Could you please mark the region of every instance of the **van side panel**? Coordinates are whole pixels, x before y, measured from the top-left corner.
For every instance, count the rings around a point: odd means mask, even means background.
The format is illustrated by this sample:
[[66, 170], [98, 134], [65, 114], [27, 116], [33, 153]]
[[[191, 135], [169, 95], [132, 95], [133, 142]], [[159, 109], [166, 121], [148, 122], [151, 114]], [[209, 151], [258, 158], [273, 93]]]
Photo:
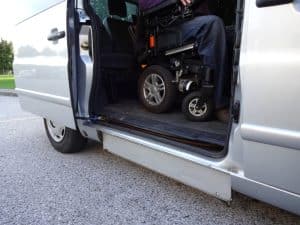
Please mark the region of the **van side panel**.
[[[67, 8], [67, 1], [63, 1], [24, 21], [16, 26], [14, 43], [15, 51], [14, 71], [16, 79], [16, 89], [20, 97], [20, 103], [24, 110], [29, 111], [33, 113], [75, 129], [76, 127], [74, 119], [71, 101], [68, 74], [68, 60], [66, 16]], [[55, 28], [59, 32], [65, 32], [65, 36], [57, 41], [49, 41], [48, 37]]]
[[242, 47], [240, 65], [240, 82], [242, 99], [241, 104], [241, 113], [240, 132], [242, 139], [244, 173], [247, 178], [296, 194], [300, 195], [300, 181], [299, 177], [300, 165], [300, 124], [299, 120], [300, 110], [299, 98], [300, 70], [300, 44], [299, 40], [300, 36], [300, 10], [297, 6], [298, 2], [282, 5], [263, 8], [257, 8], [255, 1], [247, 1], [246, 12], [247, 12], [242, 43]]

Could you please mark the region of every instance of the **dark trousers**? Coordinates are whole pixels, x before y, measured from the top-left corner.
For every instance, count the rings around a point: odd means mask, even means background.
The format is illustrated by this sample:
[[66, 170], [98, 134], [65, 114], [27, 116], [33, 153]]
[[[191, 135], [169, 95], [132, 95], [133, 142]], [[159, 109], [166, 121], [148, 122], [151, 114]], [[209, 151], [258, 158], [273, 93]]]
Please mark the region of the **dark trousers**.
[[182, 36], [184, 42], [196, 40], [198, 44], [198, 51], [199, 55], [204, 59], [204, 64], [214, 70], [215, 90], [215, 105], [216, 109], [221, 109], [228, 106], [228, 99], [224, 96], [225, 90], [225, 83], [226, 79], [229, 79], [227, 73], [227, 68], [228, 64], [227, 60], [226, 39], [225, 29], [223, 22], [219, 17], [211, 15], [206, 16], [200, 16], [193, 19], [184, 23], [179, 25], [179, 29], [181, 30]]

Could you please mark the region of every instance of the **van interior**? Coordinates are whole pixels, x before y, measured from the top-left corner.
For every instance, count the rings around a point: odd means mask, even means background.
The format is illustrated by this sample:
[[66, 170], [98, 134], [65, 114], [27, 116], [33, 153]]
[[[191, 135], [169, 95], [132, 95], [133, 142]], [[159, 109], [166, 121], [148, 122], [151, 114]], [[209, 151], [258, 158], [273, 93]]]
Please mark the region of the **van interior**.
[[[210, 157], [223, 157], [226, 152], [233, 116], [231, 116], [231, 120], [227, 123], [220, 122], [215, 118], [205, 122], [195, 122], [187, 120], [181, 111], [180, 105], [183, 98], [179, 92], [176, 98], [176, 102], [170, 111], [160, 114], [151, 113], [143, 107], [139, 100], [138, 93], [138, 79], [143, 70], [137, 61], [135, 53], [135, 44], [129, 31], [129, 27], [136, 24], [139, 13], [137, 0], [90, 0], [89, 4], [85, 7], [91, 19], [93, 34], [94, 68], [92, 91], [89, 107], [91, 114], [100, 118], [99, 123], [109, 126], [121, 128], [130, 132], [146, 134], [151, 138], [155, 138], [165, 142], [183, 146], [197, 154], [203, 154]], [[243, 1], [235, 0], [216, 0], [210, 1], [210, 10], [213, 14], [218, 16], [224, 21], [226, 32], [229, 63], [228, 78], [226, 84], [224, 95], [231, 99], [231, 105], [233, 105], [233, 101], [235, 81], [235, 69], [238, 65], [239, 51], [242, 19]], [[231, 110], [234, 107], [229, 106]]]

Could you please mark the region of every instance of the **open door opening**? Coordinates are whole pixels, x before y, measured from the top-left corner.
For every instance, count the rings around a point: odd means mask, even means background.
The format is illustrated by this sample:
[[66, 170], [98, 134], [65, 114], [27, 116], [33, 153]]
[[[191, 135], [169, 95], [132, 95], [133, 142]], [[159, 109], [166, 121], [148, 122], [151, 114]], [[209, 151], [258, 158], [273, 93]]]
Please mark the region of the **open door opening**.
[[224, 157], [227, 152], [227, 147], [231, 126], [234, 120], [238, 120], [238, 103], [234, 103], [233, 99], [239, 61], [239, 52], [242, 23], [243, 4], [243, 0], [219, 1], [215, 1], [212, 7], [214, 14], [220, 17], [223, 21], [225, 25], [229, 63], [230, 67], [227, 72], [228, 78], [226, 81], [224, 95], [231, 99], [229, 107], [232, 115], [228, 123], [219, 122], [214, 117], [204, 122], [196, 122], [188, 120], [183, 114], [181, 108], [181, 104], [185, 97], [182, 93], [177, 93], [173, 106], [164, 113], [154, 113], [144, 107], [140, 100], [139, 93], [139, 81], [144, 69], [147, 65], [139, 64], [134, 50], [135, 46], [130, 28], [135, 27], [139, 16], [138, 7], [138, 1], [125, 0], [124, 4], [114, 4], [114, 7], [110, 6], [110, 1], [89, 0], [91, 1], [84, 6], [86, 11], [91, 20], [94, 64], [93, 78], [89, 106], [89, 113], [94, 118], [98, 118], [97, 123], [107, 126], [121, 128], [125, 130], [154, 138], [183, 147], [197, 153], [216, 158]]

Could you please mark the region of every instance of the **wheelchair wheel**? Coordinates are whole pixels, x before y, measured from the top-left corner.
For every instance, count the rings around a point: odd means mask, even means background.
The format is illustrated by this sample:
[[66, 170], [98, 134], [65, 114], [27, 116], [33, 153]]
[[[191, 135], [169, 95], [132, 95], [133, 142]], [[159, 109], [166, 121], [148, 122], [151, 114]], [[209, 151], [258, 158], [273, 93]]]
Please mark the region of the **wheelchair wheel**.
[[158, 65], [154, 65], [147, 68], [140, 77], [138, 86], [139, 88], [139, 96], [140, 100], [147, 110], [154, 113], [163, 113], [169, 110], [172, 106], [176, 99], [176, 94], [177, 90], [175, 84], [171, 81], [173, 81], [173, 76], [170, 71], [169, 71], [163, 67]]
[[214, 107], [214, 103], [212, 98], [204, 96], [202, 92], [200, 91], [196, 91], [198, 92], [193, 92], [186, 96], [183, 101], [182, 106], [182, 110], [186, 118], [191, 121], [200, 122], [206, 121], [210, 119], [213, 113]]

